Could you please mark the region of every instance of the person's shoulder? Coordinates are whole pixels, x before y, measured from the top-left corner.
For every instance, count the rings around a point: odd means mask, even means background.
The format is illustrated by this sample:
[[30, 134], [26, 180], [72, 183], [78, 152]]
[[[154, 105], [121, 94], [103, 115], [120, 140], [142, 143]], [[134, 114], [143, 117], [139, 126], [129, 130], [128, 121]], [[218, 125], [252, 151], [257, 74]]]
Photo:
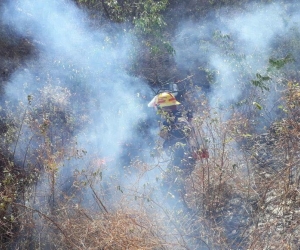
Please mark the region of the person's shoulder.
[[177, 118], [183, 117], [182, 113], [181, 112], [176, 110], [177, 111], [173, 112], [173, 115]]

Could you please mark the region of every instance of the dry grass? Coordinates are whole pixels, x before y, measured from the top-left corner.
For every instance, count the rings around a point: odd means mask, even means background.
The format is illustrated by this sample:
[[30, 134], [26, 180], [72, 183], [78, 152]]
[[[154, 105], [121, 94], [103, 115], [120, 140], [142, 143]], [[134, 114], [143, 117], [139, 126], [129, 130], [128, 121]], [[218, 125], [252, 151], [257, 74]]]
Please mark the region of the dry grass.
[[59, 222], [61, 230], [64, 232], [60, 243], [64, 249], [146, 249], [164, 249], [166, 244], [159, 234], [159, 229], [153, 224], [153, 220], [145, 213], [141, 213], [141, 211], [126, 209], [128, 210], [119, 210], [111, 213], [97, 214], [91, 216], [90, 211], [77, 208], [72, 211], [72, 214], [66, 210]]

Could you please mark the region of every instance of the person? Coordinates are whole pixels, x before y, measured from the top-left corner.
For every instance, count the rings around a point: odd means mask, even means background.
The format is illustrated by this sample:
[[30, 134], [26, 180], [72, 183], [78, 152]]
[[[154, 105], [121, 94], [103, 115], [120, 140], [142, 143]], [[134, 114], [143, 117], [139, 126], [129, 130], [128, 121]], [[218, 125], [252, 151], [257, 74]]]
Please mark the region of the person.
[[192, 136], [192, 128], [188, 118], [192, 118], [190, 116], [186, 117], [183, 115], [179, 108], [181, 104], [171, 92], [162, 92], [155, 96], [148, 105], [150, 107], [154, 107], [162, 118], [162, 122], [160, 122], [160, 128], [159, 135], [163, 140], [163, 148], [166, 154], [170, 156], [170, 162], [167, 167], [162, 176], [162, 184], [161, 188], [173, 197], [170, 201], [173, 205], [185, 204], [185, 182], [187, 178], [192, 172], [194, 170], [195, 164], [194, 158], [191, 157], [191, 149], [190, 140]]
[[194, 165], [190, 156], [190, 147], [189, 143], [192, 132], [191, 125], [187, 118], [182, 115], [178, 108], [178, 106], [182, 104], [178, 101], [172, 93], [168, 92], [162, 92], [155, 96], [148, 105], [150, 107], [154, 107], [161, 116], [163, 120], [160, 125], [160, 130], [159, 134], [162, 139], [164, 139], [163, 148], [167, 154], [171, 157], [171, 167], [180, 171], [185, 175], [191, 173], [194, 167]]

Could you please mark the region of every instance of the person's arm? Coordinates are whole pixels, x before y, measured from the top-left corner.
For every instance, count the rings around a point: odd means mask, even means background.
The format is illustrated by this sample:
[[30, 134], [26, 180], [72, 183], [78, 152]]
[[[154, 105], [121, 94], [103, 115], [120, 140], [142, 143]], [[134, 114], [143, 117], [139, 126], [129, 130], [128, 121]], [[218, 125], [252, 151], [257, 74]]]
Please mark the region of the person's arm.
[[167, 126], [163, 124], [160, 130], [159, 135], [161, 138], [166, 139], [169, 137], [169, 130], [168, 126]]

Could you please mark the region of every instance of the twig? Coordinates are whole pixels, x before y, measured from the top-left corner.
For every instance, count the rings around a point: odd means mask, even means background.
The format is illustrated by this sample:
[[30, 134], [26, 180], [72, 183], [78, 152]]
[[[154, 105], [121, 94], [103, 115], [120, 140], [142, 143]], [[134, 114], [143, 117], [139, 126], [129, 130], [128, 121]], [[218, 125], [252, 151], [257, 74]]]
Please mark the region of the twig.
[[75, 248], [80, 249], [82, 249], [79, 247], [71, 241], [64, 231], [57, 222], [56, 222], [51, 218], [45, 214], [40, 211], [35, 209], [22, 204], [13, 202], [13, 205], [19, 206], [29, 210], [37, 213], [49, 221], [61, 232], [68, 242], [70, 244], [74, 246]]
[[89, 185], [92, 191], [94, 196], [100, 205], [99, 207], [103, 209], [107, 214], [108, 212], [108, 211], [105, 206], [101, 200], [98, 196], [93, 187], [91, 182], [90, 181], [87, 177], [88, 176], [85, 176], [87, 180], [89, 183]]

